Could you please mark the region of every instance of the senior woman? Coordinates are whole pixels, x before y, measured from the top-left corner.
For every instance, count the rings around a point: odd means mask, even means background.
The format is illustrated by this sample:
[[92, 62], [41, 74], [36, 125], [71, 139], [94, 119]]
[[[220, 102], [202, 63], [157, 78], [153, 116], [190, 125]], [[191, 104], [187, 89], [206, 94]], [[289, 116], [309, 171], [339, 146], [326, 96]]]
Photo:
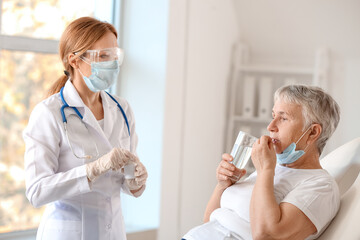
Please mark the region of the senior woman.
[[316, 239], [324, 231], [339, 209], [340, 203], [340, 197], [338, 187], [333, 177], [321, 167], [319, 158], [327, 141], [336, 129], [340, 118], [339, 106], [332, 97], [319, 88], [302, 85], [291, 85], [282, 87], [275, 92], [273, 109], [272, 113], [273, 119], [268, 126], [269, 136], [263, 136], [254, 144], [251, 156], [256, 171], [243, 181], [233, 182], [233, 176], [242, 176], [246, 173], [244, 169], [238, 169], [230, 163], [232, 156], [225, 153], [217, 169], [217, 178], [218, 182], [206, 208], [204, 219], [205, 224], [195, 227], [182, 238], [188, 240], [227, 239]]

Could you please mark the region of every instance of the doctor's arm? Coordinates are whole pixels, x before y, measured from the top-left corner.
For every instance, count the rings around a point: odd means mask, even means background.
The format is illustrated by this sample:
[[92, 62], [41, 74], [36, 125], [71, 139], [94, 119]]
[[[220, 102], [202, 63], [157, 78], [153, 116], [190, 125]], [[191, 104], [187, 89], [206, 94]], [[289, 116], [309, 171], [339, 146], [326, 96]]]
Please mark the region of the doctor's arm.
[[216, 209], [220, 207], [220, 203], [221, 197], [226, 188], [227, 188], [236, 182], [230, 178], [235, 178], [240, 179], [247, 172], [243, 169], [239, 169], [229, 162], [233, 160], [231, 155], [224, 153], [222, 156], [222, 160], [219, 165], [216, 171], [216, 175], [218, 182], [207, 205], [204, 216], [204, 222], [209, 222], [211, 213]]
[[74, 196], [83, 193], [89, 192], [90, 190], [86, 174], [85, 166], [81, 166], [75, 167], [65, 172], [58, 172], [59, 167], [60, 145], [61, 141], [59, 126], [54, 116], [49, 108], [43, 104], [39, 104], [34, 109], [30, 117], [28, 125], [24, 131], [23, 135], [26, 147], [24, 159], [25, 161], [25, 173], [26, 195], [31, 204], [36, 207], [39, 207], [53, 201]]
[[303, 239], [316, 232], [316, 228], [303, 212], [295, 206], [289, 203], [283, 203], [277, 204], [274, 194], [274, 184], [273, 186], [275, 171], [276, 157], [270, 137], [266, 136], [262, 136], [253, 146], [252, 155], [253, 162], [257, 172], [257, 176], [256, 183], [253, 190], [250, 206], [250, 220], [253, 238], [254, 239]]

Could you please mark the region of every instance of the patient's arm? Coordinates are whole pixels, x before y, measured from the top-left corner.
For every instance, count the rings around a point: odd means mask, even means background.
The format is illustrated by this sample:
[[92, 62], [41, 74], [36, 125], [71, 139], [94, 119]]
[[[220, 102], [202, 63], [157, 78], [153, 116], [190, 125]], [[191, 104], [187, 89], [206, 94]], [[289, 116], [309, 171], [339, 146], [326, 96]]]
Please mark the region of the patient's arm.
[[282, 203], [279, 205], [276, 201], [274, 194], [274, 179], [276, 162], [274, 149], [270, 137], [264, 136], [253, 145], [252, 156], [253, 163], [257, 170], [257, 176], [255, 185], [252, 194], [250, 206], [250, 221], [253, 239], [303, 239], [316, 232], [316, 228], [313, 224], [300, 209], [289, 203]]
[[211, 214], [215, 209], [220, 208], [220, 201], [222, 194], [226, 188], [230, 186], [236, 182], [236, 180], [231, 180], [234, 179], [240, 179], [247, 172], [243, 169], [239, 169], [229, 162], [233, 160], [232, 156], [226, 153], [222, 155], [222, 160], [219, 165], [216, 171], [216, 175], [218, 182], [208, 203], [205, 211], [204, 218], [204, 222], [208, 222]]
[[220, 208], [220, 202], [221, 196], [223, 192], [226, 188], [223, 188], [221, 185], [217, 184], [209, 201], [206, 208], [204, 216], [204, 222], [208, 222], [211, 214], [215, 209]]
[[270, 172], [263, 172], [259, 175], [257, 177], [256, 183], [252, 195], [250, 210], [250, 219], [253, 239], [304, 239], [310, 235], [315, 233], [316, 229], [312, 222], [310, 221], [302, 211], [295, 206], [289, 203], [285, 203], [277, 204], [274, 196], [273, 181], [274, 173]]

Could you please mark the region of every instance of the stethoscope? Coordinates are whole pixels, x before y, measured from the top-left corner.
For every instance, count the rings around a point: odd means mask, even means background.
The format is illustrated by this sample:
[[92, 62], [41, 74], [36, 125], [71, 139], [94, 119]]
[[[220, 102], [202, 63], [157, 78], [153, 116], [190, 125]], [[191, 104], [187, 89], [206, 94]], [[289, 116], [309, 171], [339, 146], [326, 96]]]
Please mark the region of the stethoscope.
[[[63, 91], [64, 87], [62, 87], [60, 91], [60, 96], [63, 103], [62, 107], [60, 109], [61, 114], [67, 140], [72, 151], [75, 157], [79, 158], [80, 159], [90, 159], [95, 158], [95, 159], [99, 157], [99, 154], [98, 149], [96, 144], [95, 142], [96, 155], [94, 156], [89, 155], [79, 156], [74, 152], [71, 142], [68, 135], [67, 128], [67, 120], [64, 111], [64, 109], [68, 107], [73, 109], [77, 115], [83, 121], [83, 117], [76, 107], [69, 106], [65, 100], [63, 95]], [[110, 94], [109, 93], [105, 91], [110, 98], [116, 103], [122, 114], [126, 123], [129, 135], [130, 137], [130, 129], [127, 117], [123, 109], [116, 99]], [[86, 128], [86, 123], [85, 126]]]

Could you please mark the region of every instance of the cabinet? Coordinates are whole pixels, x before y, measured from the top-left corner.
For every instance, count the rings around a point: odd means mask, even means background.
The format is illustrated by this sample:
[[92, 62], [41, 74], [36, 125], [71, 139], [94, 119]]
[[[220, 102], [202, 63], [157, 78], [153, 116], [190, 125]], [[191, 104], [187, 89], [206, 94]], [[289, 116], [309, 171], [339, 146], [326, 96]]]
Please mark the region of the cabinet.
[[230, 152], [239, 131], [244, 131], [258, 137], [262, 135], [268, 135], [267, 126], [272, 119], [273, 95], [276, 90], [283, 85], [294, 84], [303, 84], [319, 86], [326, 90], [329, 67], [329, 49], [325, 48], [319, 48], [315, 54], [315, 63], [314, 67], [295, 66], [286, 65], [256, 64], [249, 61], [250, 56], [249, 47], [242, 43], [236, 43], [232, 63], [232, 70], [229, 83], [228, 102], [229, 103], [225, 151]]

